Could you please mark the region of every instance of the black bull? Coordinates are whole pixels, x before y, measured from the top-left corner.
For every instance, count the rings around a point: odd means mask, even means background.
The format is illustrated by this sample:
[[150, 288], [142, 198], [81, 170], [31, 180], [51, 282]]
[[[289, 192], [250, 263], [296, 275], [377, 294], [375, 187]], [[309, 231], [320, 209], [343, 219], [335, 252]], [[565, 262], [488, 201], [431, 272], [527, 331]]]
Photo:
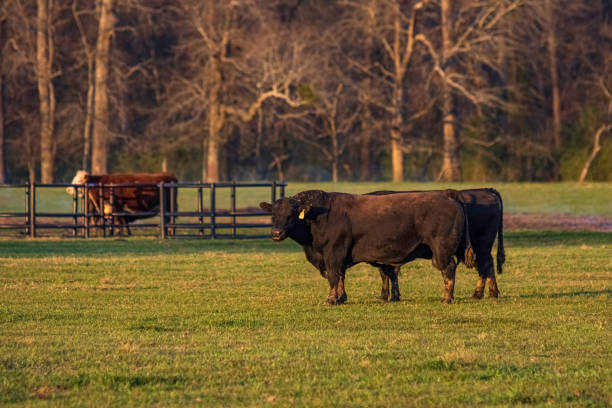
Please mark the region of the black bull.
[[[498, 273], [502, 273], [502, 266], [505, 261], [505, 254], [503, 240], [503, 202], [499, 192], [491, 188], [481, 188], [457, 191], [459, 200], [463, 203], [468, 219], [470, 241], [476, 256], [476, 265], [479, 277], [473, 297], [479, 299], [483, 298], [485, 285], [489, 285], [489, 296], [496, 298], [499, 294], [495, 276], [493, 260], [491, 253], [497, 234], [498, 242], [496, 259]], [[379, 267], [382, 282], [381, 299], [389, 299], [389, 276]], [[376, 191], [366, 195], [384, 195], [398, 193], [421, 193], [417, 191]], [[400, 275], [398, 266], [394, 271], [395, 275]], [[430, 252], [423, 258], [431, 258]], [[392, 297], [391, 300], [399, 300]]]
[[302, 192], [292, 197], [280, 199], [271, 204], [262, 202], [260, 208], [272, 213], [272, 238], [278, 241], [290, 237], [302, 246], [308, 260], [328, 280], [330, 287], [327, 303], [338, 304], [345, 302], [347, 298], [344, 288], [345, 272], [348, 267], [364, 262], [379, 268], [392, 281], [392, 298], [399, 299], [399, 289], [395, 269], [416, 258], [431, 257], [434, 266], [441, 271], [445, 286], [443, 302], [450, 303], [453, 297], [456, 266], [455, 256], [460, 261], [471, 264], [469, 230], [463, 205], [457, 198], [457, 192], [453, 190], [381, 195], [355, 195], [312, 190]]

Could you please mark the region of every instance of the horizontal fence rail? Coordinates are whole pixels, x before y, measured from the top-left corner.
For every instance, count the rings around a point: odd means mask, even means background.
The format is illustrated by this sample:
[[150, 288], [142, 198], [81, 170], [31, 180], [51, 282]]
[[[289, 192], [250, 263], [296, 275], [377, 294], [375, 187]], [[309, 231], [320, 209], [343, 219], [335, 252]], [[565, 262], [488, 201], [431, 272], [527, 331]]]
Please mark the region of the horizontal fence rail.
[[[88, 238], [93, 237], [111, 237], [119, 235], [130, 235], [132, 230], [152, 231], [161, 238], [198, 238], [202, 239], [228, 238], [235, 239], [268, 237], [269, 233], [240, 233], [271, 227], [270, 214], [253, 207], [239, 207], [237, 200], [237, 191], [247, 188], [269, 189], [269, 197], [272, 202], [285, 195], [286, 184], [281, 182], [239, 183], [233, 182], [199, 183], [170, 183], [148, 184], [140, 183], [100, 184], [39, 184], [35, 183], [0, 185], [0, 189], [23, 189], [24, 211], [3, 211], [4, 202], [0, 201], [0, 231], [7, 230], [17, 231], [22, 236], [35, 237], [44, 236], [43, 231], [59, 231], [65, 236]], [[64, 191], [61, 199], [71, 200], [71, 211], [38, 211], [37, 207], [41, 191], [47, 189], [72, 187], [74, 191], [70, 198]], [[190, 209], [182, 211], [177, 207], [178, 195], [187, 191], [195, 193], [195, 205]], [[219, 195], [229, 191], [229, 208], [219, 208]]]

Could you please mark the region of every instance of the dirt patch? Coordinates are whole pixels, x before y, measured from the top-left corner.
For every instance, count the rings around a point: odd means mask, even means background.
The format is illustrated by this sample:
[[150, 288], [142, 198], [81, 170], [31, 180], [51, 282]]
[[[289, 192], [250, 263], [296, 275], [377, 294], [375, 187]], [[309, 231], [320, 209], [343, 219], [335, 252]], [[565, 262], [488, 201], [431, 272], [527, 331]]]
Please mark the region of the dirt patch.
[[562, 214], [545, 214], [523, 213], [504, 213], [504, 229], [529, 229], [552, 230], [581, 231], [595, 231], [612, 232], [612, 218], [608, 218], [600, 216], [588, 215]]

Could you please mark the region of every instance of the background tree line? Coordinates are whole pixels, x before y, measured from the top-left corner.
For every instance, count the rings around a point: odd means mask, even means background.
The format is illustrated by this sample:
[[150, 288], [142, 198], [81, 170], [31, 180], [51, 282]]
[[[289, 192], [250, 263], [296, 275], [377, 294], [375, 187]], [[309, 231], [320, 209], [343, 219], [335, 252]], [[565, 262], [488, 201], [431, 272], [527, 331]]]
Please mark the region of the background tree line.
[[76, 169], [84, 168], [100, 174], [111, 171], [172, 171], [182, 180], [404, 180], [611, 180], [612, 170], [612, 0], [43, 0], [4, 0], [0, 6], [0, 182], [70, 180]]

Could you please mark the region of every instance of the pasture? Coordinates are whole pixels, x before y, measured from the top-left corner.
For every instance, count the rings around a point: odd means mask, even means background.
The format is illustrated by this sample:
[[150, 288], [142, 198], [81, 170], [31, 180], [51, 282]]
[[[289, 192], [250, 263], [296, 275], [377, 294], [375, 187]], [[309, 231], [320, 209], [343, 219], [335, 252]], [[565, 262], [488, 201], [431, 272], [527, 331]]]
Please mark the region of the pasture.
[[[517, 231], [505, 232], [507, 262], [503, 274], [498, 276], [501, 298], [472, 300], [477, 273], [459, 266], [454, 304], [441, 305], [442, 279], [429, 261], [416, 261], [402, 267], [400, 303], [379, 302], [380, 278], [376, 269], [361, 264], [346, 272], [347, 305], [333, 307], [325, 304], [328, 286], [295, 243], [264, 240], [234, 241], [160, 240], [149, 238], [70, 240], [46, 239], [0, 239], [0, 405], [17, 406], [469, 406], [610, 406], [612, 402], [612, 232]], [[501, 185], [507, 211], [594, 214], [610, 217], [610, 184], [574, 185]], [[385, 185], [336, 185], [362, 192], [389, 188]], [[288, 195], [315, 185], [289, 184]], [[430, 188], [422, 184], [405, 188]]]

